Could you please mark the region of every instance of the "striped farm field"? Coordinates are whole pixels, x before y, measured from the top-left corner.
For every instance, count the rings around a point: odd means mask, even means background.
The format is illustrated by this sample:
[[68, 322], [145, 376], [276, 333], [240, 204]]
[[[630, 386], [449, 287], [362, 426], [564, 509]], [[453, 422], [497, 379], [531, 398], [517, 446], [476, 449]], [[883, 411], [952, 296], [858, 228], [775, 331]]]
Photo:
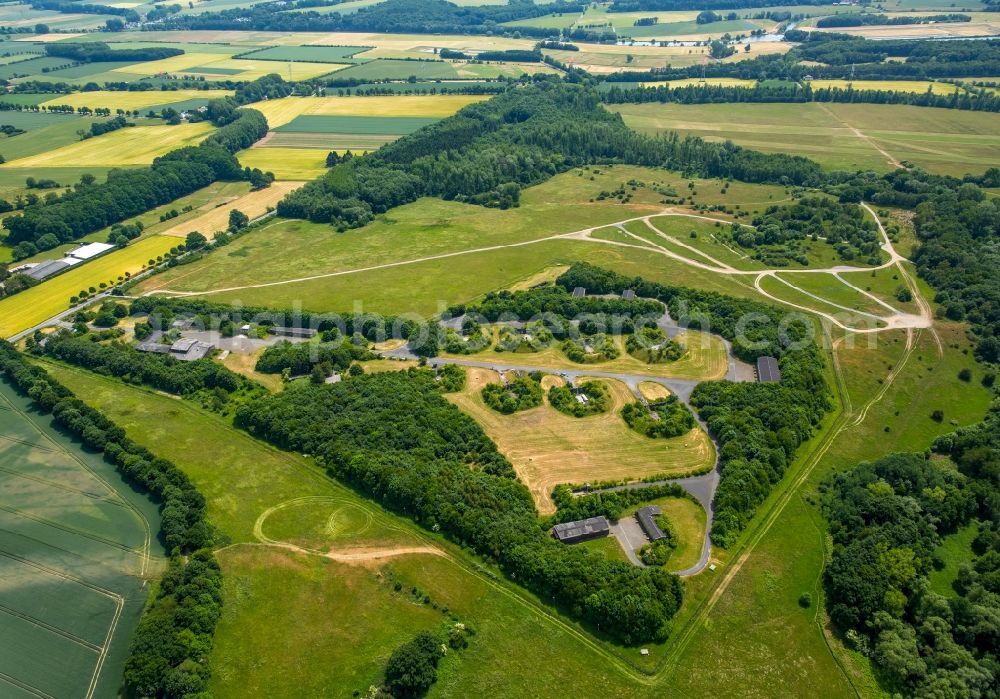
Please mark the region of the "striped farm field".
[[266, 142], [259, 143], [255, 148], [305, 148], [342, 151], [347, 150], [357, 151], [374, 150], [397, 139], [400, 135], [366, 135], [311, 132], [287, 132], [282, 131], [274, 133]]
[[111, 166], [148, 165], [155, 158], [177, 148], [195, 145], [205, 138], [214, 128], [209, 122], [171, 126], [140, 126], [122, 129], [100, 136], [80, 141], [49, 151], [7, 162], [3, 167], [23, 168], [28, 167], [69, 167], [84, 164], [91, 166]]
[[[503, 415], [486, 406], [480, 394], [483, 385], [499, 382], [498, 374], [490, 370], [469, 368], [466, 388], [461, 392], [445, 396], [453, 403], [476, 419], [514, 466], [520, 479], [530, 490], [542, 515], [555, 511], [550, 492], [558, 484], [620, 479], [638, 479], [663, 473], [684, 474], [710, 467], [714, 462], [714, 449], [707, 435], [698, 427], [685, 435], [670, 439], [650, 439], [628, 428], [618, 413], [625, 404], [636, 400], [625, 384], [613, 380], [597, 379], [609, 389], [612, 401], [608, 412], [582, 418], [568, 416], [551, 407], [546, 400], [542, 406], [510, 415]], [[543, 388], [560, 383], [560, 379], [551, 376], [544, 379]]]
[[354, 58], [355, 54], [363, 52], [371, 48], [370, 46], [328, 46], [314, 45], [312, 46], [278, 46], [268, 47], [251, 53], [241, 54], [242, 57], [257, 60], [284, 61], [301, 61], [317, 63], [338, 63], [342, 64], [362, 62]]
[[163, 255], [181, 242], [175, 237], [156, 235], [138, 240], [124, 249], [115, 251], [94, 260], [77, 265], [66, 272], [18, 294], [0, 301], [0, 337], [8, 337], [31, 327], [67, 309], [71, 297], [91, 287], [99, 288], [100, 283], [117, 283], [118, 277], [139, 272], [150, 260]]
[[287, 124], [300, 115], [318, 115], [372, 117], [429, 117], [443, 118], [451, 115], [467, 105], [484, 100], [488, 96], [450, 95], [395, 96], [367, 97], [360, 96], [288, 97], [254, 103], [249, 106], [264, 113], [272, 130]]
[[274, 183], [268, 188], [248, 193], [234, 200], [218, 205], [202, 214], [163, 231], [160, 235], [184, 238], [189, 232], [196, 231], [211, 239], [219, 232], [227, 229], [230, 210], [237, 209], [253, 219], [265, 214], [269, 208], [273, 208], [288, 193], [301, 186], [305, 182], [297, 181], [283, 181]]
[[138, 91], [105, 91], [78, 92], [56, 96], [41, 104], [42, 106], [67, 105], [76, 108], [82, 107], [97, 108], [105, 107], [113, 110], [122, 109], [127, 110], [144, 109], [153, 106], [195, 99], [213, 99], [232, 95], [234, 91], [222, 90], [182, 90], [164, 91], [160, 90]]
[[326, 171], [326, 150], [317, 148], [256, 147], [237, 153], [237, 158], [244, 167], [258, 168], [266, 172], [271, 171], [278, 180], [299, 181], [315, 179]]
[[301, 115], [290, 122], [276, 129], [281, 132], [381, 135], [405, 135], [439, 120], [433, 117], [336, 116], [332, 115]]

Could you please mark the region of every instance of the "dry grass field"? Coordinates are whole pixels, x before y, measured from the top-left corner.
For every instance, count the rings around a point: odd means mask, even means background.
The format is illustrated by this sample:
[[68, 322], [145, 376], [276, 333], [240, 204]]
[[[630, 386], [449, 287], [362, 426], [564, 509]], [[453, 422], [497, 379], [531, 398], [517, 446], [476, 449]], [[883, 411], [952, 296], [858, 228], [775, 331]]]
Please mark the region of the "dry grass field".
[[[510, 415], [501, 415], [486, 406], [479, 395], [483, 386], [500, 380], [496, 372], [473, 368], [468, 371], [467, 387], [463, 392], [446, 396], [457, 406], [475, 418], [513, 464], [520, 478], [531, 491], [540, 511], [545, 514], [555, 511], [550, 492], [559, 484], [606, 480], [637, 479], [663, 473], [680, 475], [710, 466], [714, 461], [714, 448], [707, 436], [699, 427], [682, 437], [664, 440], [649, 439], [629, 429], [618, 414], [622, 406], [636, 399], [627, 387], [616, 381], [597, 379], [606, 385], [612, 395], [612, 406], [609, 412], [585, 418], [573, 418], [557, 411], [545, 402], [542, 406]], [[546, 379], [546, 386], [559, 379]]]
[[255, 147], [237, 153], [237, 158], [244, 167], [258, 168], [266, 172], [271, 171], [277, 180], [304, 181], [315, 179], [326, 171], [326, 151], [314, 148]]
[[211, 240], [219, 232], [227, 229], [230, 210], [237, 209], [253, 219], [266, 213], [269, 207], [274, 207], [287, 193], [296, 189], [305, 183], [300, 181], [283, 181], [274, 183], [268, 188], [248, 193], [231, 201], [213, 202], [201, 207], [205, 213], [163, 231], [162, 235], [183, 238], [190, 232], [196, 231], [201, 233]]
[[120, 129], [113, 132], [74, 143], [46, 152], [8, 162], [2, 167], [9, 168], [42, 167], [73, 167], [85, 164], [92, 166], [148, 165], [157, 157], [177, 148], [196, 145], [215, 128], [208, 122], [172, 126], [141, 126]]

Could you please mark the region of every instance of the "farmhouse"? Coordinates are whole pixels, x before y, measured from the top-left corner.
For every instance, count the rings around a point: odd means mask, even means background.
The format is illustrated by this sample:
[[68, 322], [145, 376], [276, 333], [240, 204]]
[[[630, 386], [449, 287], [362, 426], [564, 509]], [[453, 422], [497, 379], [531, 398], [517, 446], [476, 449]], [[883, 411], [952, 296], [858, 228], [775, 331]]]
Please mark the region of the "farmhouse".
[[270, 328], [271, 334], [278, 336], [297, 338], [312, 338], [317, 334], [317, 330], [308, 328], [291, 327], [281, 326], [274, 326]]
[[759, 382], [780, 382], [781, 376], [777, 361], [774, 357], [766, 356], [757, 358], [757, 377]]
[[656, 541], [666, 538], [666, 534], [662, 531], [655, 521], [655, 517], [661, 515], [663, 511], [657, 506], [653, 505], [639, 509], [636, 515], [638, 522], [650, 541]]
[[552, 530], [552, 536], [562, 543], [570, 544], [607, 536], [610, 531], [610, 526], [608, 521], [603, 515], [582, 520], [559, 524], [555, 525]]

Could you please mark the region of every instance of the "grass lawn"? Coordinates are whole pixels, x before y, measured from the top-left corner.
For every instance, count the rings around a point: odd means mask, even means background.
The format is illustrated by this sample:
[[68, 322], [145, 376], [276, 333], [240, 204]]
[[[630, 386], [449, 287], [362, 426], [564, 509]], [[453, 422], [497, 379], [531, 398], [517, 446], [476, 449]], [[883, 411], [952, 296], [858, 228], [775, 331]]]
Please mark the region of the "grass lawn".
[[[640, 187], [629, 205], [591, 200], [603, 190], [613, 190], [631, 178], [663, 186], [675, 184], [677, 174], [649, 169], [619, 166], [587, 174], [582, 171], [567, 172], [523, 193], [521, 207], [505, 211], [428, 198], [392, 210], [364, 228], [338, 234], [329, 226], [297, 221], [279, 221], [194, 264], [163, 274], [142, 284], [141, 290], [203, 291], [282, 281], [317, 275], [329, 275], [449, 253], [529, 241], [660, 211], [660, 194]], [[654, 262], [654, 271], [665, 265], [675, 268], [667, 259], [639, 250], [627, 250], [575, 241], [554, 241], [448, 258], [445, 264], [456, 273], [441, 275], [441, 259], [388, 268], [358, 276], [350, 274], [242, 291], [240, 295], [247, 303], [283, 304], [292, 299], [306, 300], [309, 308], [349, 308], [354, 299], [363, 301], [367, 307], [424, 313], [439, 312], [439, 305], [468, 299], [492, 289], [505, 287], [552, 264], [563, 264], [581, 251], [598, 259], [613, 260], [627, 254]], [[784, 195], [780, 187], [733, 186], [729, 193], [746, 201], [772, 201]], [[740, 286], [735, 280], [713, 279], [704, 281], [714, 288]], [[718, 195], [710, 194], [707, 183], [700, 195], [707, 199]], [[274, 149], [252, 149], [239, 155], [246, 165], [245, 154]], [[633, 272], [647, 274], [648, 266]]]
[[[915, 301], [905, 302], [899, 301], [895, 295], [898, 288], [905, 285], [899, 275], [898, 271], [893, 266], [869, 272], [860, 272], [840, 273], [839, 276], [855, 286], [865, 290], [890, 304], [899, 310], [910, 313], [918, 313], [919, 309]], [[907, 265], [911, 274], [915, 277], [915, 271], [911, 265]]]
[[872, 169], [883, 172], [891, 169], [887, 158], [876, 149], [877, 145], [898, 159], [911, 161], [932, 172], [959, 176], [968, 172], [981, 172], [1000, 159], [1000, 138], [997, 134], [995, 114], [899, 105], [806, 103], [802, 104], [742, 104], [736, 120], [730, 105], [682, 105], [674, 104], [608, 105], [612, 109], [621, 113], [630, 126], [647, 133], [670, 131], [696, 135], [715, 141], [730, 140], [744, 146], [767, 152], [782, 152], [799, 154], [815, 160], [830, 169]]
[[942, 542], [934, 553], [943, 561], [943, 568], [932, 570], [929, 575], [930, 589], [939, 594], [949, 597], [955, 597], [955, 592], [952, 587], [961, 565], [969, 562], [973, 556], [972, 543], [978, 533], [979, 526], [975, 521], [950, 534], [944, 536]]
[[97, 259], [74, 266], [65, 272], [23, 292], [0, 301], [0, 337], [8, 337], [33, 326], [69, 308], [69, 298], [90, 287], [98, 287], [99, 283], [117, 283], [118, 277], [127, 273], [134, 274], [142, 269], [149, 259], [162, 255], [180, 242], [175, 237], [151, 236], [134, 242], [124, 249], [113, 251]]
[[540, 512], [547, 514], [555, 510], [550, 493], [557, 484], [604, 480], [637, 479], [662, 473], [681, 474], [701, 469], [714, 463], [715, 451], [707, 436], [699, 427], [684, 436], [669, 439], [650, 439], [629, 429], [618, 413], [623, 406], [636, 400], [628, 388], [616, 381], [599, 379], [610, 391], [613, 404], [608, 412], [582, 418], [569, 417], [549, 406], [546, 398], [542, 406], [510, 415], [503, 415], [486, 406], [480, 394], [483, 385], [500, 381], [494, 371], [471, 368], [468, 372], [467, 388], [459, 394], [448, 394], [449, 400], [474, 417], [512, 463], [520, 478], [532, 493]]
[[600, 538], [582, 542], [576, 545], [602, 555], [612, 560], [626, 562], [628, 559], [617, 539], [610, 536]]
[[781, 272], [779, 276], [799, 288], [816, 295], [826, 300], [849, 309], [881, 316], [885, 316], [893, 312], [876, 301], [858, 292], [840, 281], [836, 275], [824, 273], [789, 273]]
[[[822, 296], [817, 298], [804, 291], [786, 284], [775, 277], [764, 277], [760, 282], [760, 287], [766, 292], [772, 296], [788, 303], [789, 305], [835, 316], [842, 324], [848, 327], [861, 329], [882, 327], [886, 324], [877, 318], [848, 310], [835, 305], [836, 301], [826, 299]], [[844, 286], [845, 293], [851, 293], [851, 290]]]
[[100, 166], [146, 165], [152, 162], [154, 158], [174, 149], [197, 144], [215, 129], [208, 122], [172, 126], [141, 126], [126, 128], [29, 156], [7, 161], [1, 168], [21, 168], [78, 166], [81, 162]]

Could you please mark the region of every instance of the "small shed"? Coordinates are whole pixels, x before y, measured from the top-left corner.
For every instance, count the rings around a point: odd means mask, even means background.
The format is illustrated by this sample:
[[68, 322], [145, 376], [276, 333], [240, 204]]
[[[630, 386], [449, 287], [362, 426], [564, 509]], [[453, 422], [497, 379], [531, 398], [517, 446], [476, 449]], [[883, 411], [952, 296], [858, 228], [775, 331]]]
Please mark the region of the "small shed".
[[780, 371], [776, 358], [768, 356], [762, 356], [757, 359], [757, 377], [759, 382], [780, 382], [781, 378]]
[[581, 298], [585, 297], [586, 293], [586, 289], [583, 287], [575, 287], [572, 293], [573, 298]]
[[636, 297], [634, 289], [627, 289], [622, 292], [621, 297], [624, 300], [634, 300]]
[[607, 536], [610, 532], [610, 525], [607, 519], [601, 516], [555, 525], [552, 530], [553, 537], [563, 543], [570, 544]]
[[641, 527], [651, 542], [666, 538], [666, 534], [662, 531], [656, 522], [655, 517], [661, 515], [663, 511], [657, 506], [653, 505], [644, 507], [638, 510], [636, 517]]

